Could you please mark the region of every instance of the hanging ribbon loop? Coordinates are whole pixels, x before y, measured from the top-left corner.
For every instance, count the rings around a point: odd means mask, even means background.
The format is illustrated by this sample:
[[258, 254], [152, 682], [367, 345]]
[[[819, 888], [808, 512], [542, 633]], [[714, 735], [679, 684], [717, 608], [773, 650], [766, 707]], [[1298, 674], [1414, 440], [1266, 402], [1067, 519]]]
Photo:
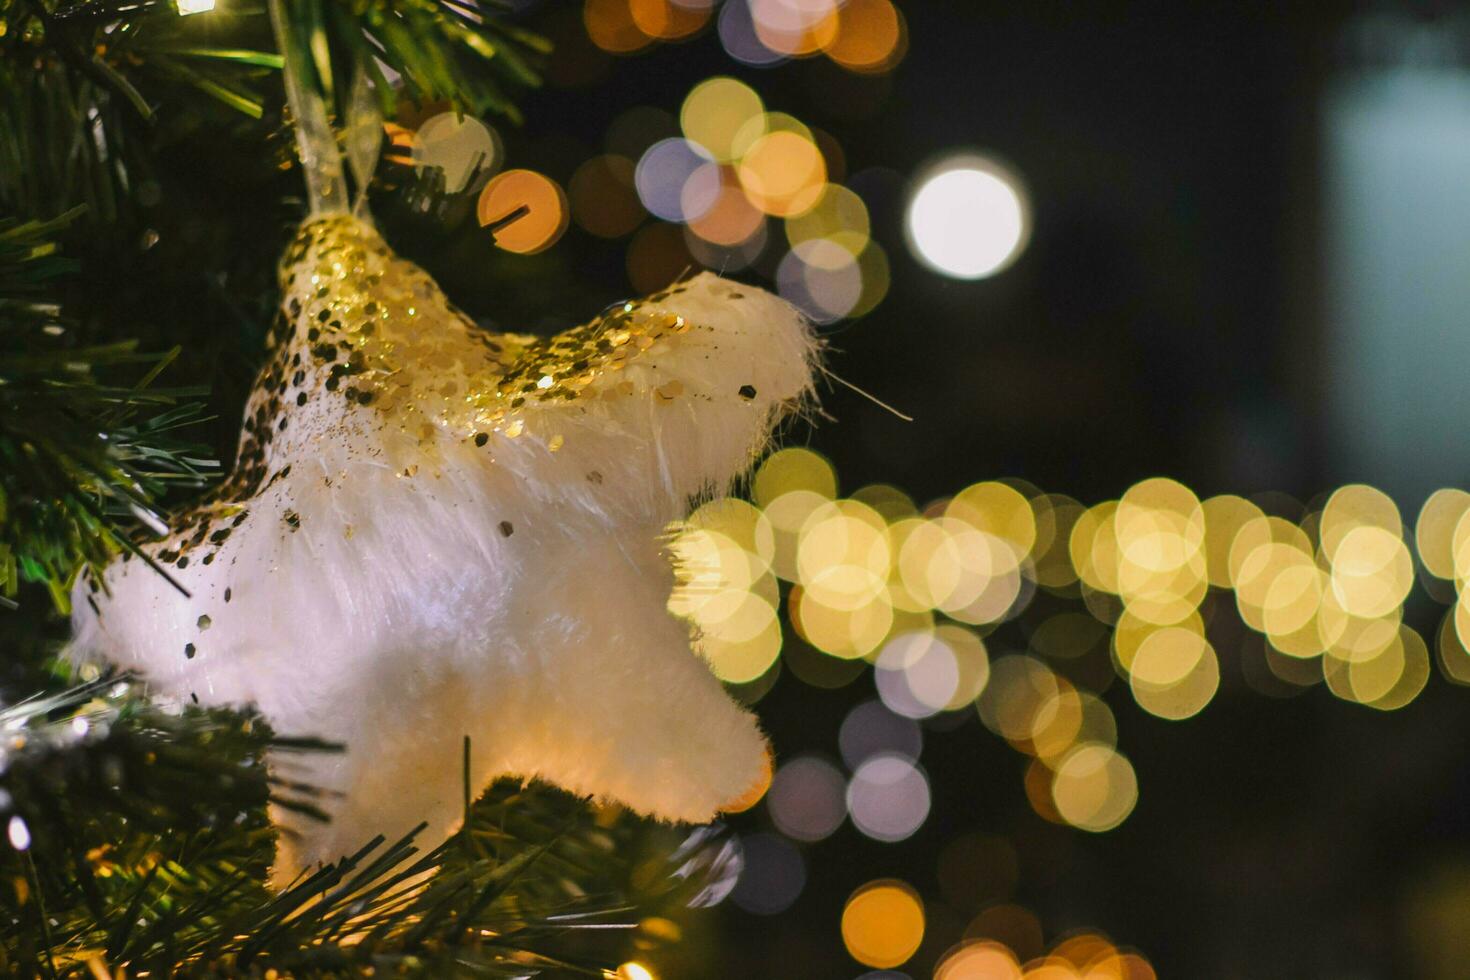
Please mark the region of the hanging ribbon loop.
[[[277, 44], [283, 58], [283, 79], [306, 184], [311, 216], [345, 213], [350, 209], [341, 151], [332, 127], [327, 103], [318, 87], [310, 83], [311, 69], [304, 61], [303, 45], [293, 43], [292, 32], [295, 27], [288, 19], [286, 0], [270, 0], [269, 9]], [[366, 71], [360, 65], [355, 68], [345, 133], [348, 161], [356, 187], [356, 213], [365, 217], [365, 192], [377, 162], [382, 133], [381, 118]]]

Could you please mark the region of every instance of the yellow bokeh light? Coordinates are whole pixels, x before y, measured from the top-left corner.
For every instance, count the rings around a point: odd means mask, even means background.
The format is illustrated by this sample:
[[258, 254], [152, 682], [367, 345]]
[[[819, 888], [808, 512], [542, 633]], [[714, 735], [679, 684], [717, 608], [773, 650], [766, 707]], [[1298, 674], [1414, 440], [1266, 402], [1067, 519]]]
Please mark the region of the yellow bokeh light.
[[946, 710], [957, 710], [975, 701], [987, 686], [990, 676], [990, 660], [984, 641], [974, 632], [962, 626], [954, 624], [942, 624], [933, 631], [936, 639], [946, 645], [952, 652], [957, 666], [958, 678], [953, 694], [947, 703], [941, 706]]
[[719, 623], [706, 628], [696, 641], [696, 647], [709, 663], [711, 671], [721, 680], [731, 683], [747, 683], [760, 677], [774, 664], [781, 651], [782, 633], [774, 610], [765, 599], [748, 594], [732, 615]]
[[1230, 588], [1233, 584], [1230, 562], [1231, 549], [1237, 534], [1247, 523], [1266, 517], [1259, 507], [1244, 498], [1232, 495], [1221, 495], [1204, 500], [1201, 507], [1205, 517], [1207, 570], [1210, 584], [1220, 588]]
[[[680, 112], [681, 129], [686, 137], [704, 147], [715, 160], [722, 162], [738, 160], [765, 131], [764, 106], [760, 96], [746, 84], [730, 77], [720, 76], [705, 80], [694, 87], [685, 99]], [[753, 120], [759, 123], [753, 131], [749, 125]]]
[[849, 954], [860, 963], [880, 969], [889, 969], [904, 964], [918, 949], [924, 936], [925, 920], [923, 904], [915, 890], [904, 882], [892, 880], [880, 880], [862, 886], [848, 899], [841, 918], [841, 934]]
[[1027, 556], [1036, 540], [1036, 519], [1030, 501], [1016, 489], [1003, 483], [990, 481], [975, 484], [963, 490], [949, 501], [945, 509], [945, 516], [962, 522], [1008, 543], [1018, 557]]
[[[1314, 626], [1323, 596], [1328, 586], [1327, 574], [1310, 562], [1292, 560], [1267, 582], [1259, 604], [1262, 629], [1274, 639], [1302, 636], [1315, 639], [1316, 633]], [[1319, 651], [1313, 650], [1307, 654], [1298, 654], [1296, 649], [1286, 649], [1282, 651], [1299, 655], [1309, 655]]]
[[1038, 584], [1049, 589], [1064, 589], [1077, 581], [1078, 575], [1072, 563], [1069, 548], [1073, 529], [1085, 510], [1077, 501], [1063, 495], [1041, 495], [1031, 500], [1038, 537], [1033, 548], [1033, 574]]
[[1057, 759], [1073, 746], [1082, 730], [1084, 718], [1083, 702], [1077, 691], [1066, 679], [1058, 678], [1058, 688], [1055, 694], [1042, 701], [1031, 719], [1031, 734], [1019, 747], [1043, 760]]
[[773, 530], [774, 550], [771, 561], [772, 571], [782, 579], [793, 582], [799, 580], [798, 561], [800, 532], [810, 518], [830, 502], [830, 498], [809, 490], [799, 489], [783, 493], [765, 505], [764, 512]]
[[[1387, 615], [1402, 604], [1414, 582], [1412, 564], [1407, 548], [1398, 533], [1375, 525], [1361, 524], [1334, 538], [1336, 543], [1330, 555], [1332, 563], [1330, 584], [1333, 594], [1344, 610], [1356, 616], [1377, 617]], [[1328, 552], [1326, 523], [1324, 519], [1324, 553]]]
[[1458, 601], [1444, 616], [1436, 635], [1436, 653], [1442, 674], [1453, 683], [1470, 686], [1470, 650], [1460, 639], [1458, 620], [1462, 618], [1462, 601]]
[[1052, 799], [1057, 811], [1067, 823], [1084, 830], [1101, 833], [1112, 829], [1124, 821], [1136, 805], [1138, 792], [1136, 776], [1130, 763], [1110, 746], [1088, 743], [1076, 747], [1062, 759], [1056, 770], [1052, 785]]
[[1470, 493], [1457, 489], [1441, 489], [1434, 492], [1424, 503], [1416, 522], [1415, 541], [1420, 559], [1429, 573], [1439, 578], [1449, 580], [1455, 578], [1455, 529], [1470, 508]]
[[1150, 632], [1137, 649], [1129, 671], [1132, 682], [1158, 688], [1171, 687], [1181, 682], [1199, 666], [1209, 646], [1204, 637], [1193, 631], [1177, 627], [1169, 627]]
[[936, 609], [946, 602], [959, 586], [964, 567], [958, 544], [940, 522], [911, 518], [893, 526], [893, 539], [898, 546], [896, 567], [906, 594], [919, 603], [919, 608]]
[[1197, 611], [1174, 624], [1164, 627], [1139, 617], [1131, 610], [1125, 610], [1118, 619], [1112, 635], [1112, 650], [1116, 663], [1125, 676], [1131, 674], [1138, 651], [1149, 638], [1165, 629], [1180, 630], [1190, 632], [1202, 638], [1204, 634], [1204, 623]]
[[656, 980], [655, 974], [648, 968], [642, 964], [635, 961], [631, 961], [621, 964], [616, 972], [617, 980]]
[[[1394, 648], [1397, 652], [1396, 677], [1391, 686], [1381, 694], [1363, 701], [1367, 706], [1384, 711], [1398, 710], [1410, 703], [1421, 693], [1427, 682], [1430, 671], [1428, 647], [1422, 637], [1411, 628], [1403, 626]], [[1357, 665], [1349, 665], [1350, 677], [1356, 693], [1368, 693], [1370, 685], [1381, 684], [1383, 676], [1355, 678], [1352, 672], [1358, 669]]]
[[774, 529], [764, 512], [745, 501], [731, 497], [723, 497], [706, 502], [694, 511], [685, 523], [691, 529], [714, 531], [723, 535], [758, 558], [768, 568], [774, 553]]
[[[1076, 970], [1087, 972], [1095, 965], [1105, 964], [1116, 957], [1117, 951], [1104, 936], [1085, 932], [1064, 939], [1055, 945], [1050, 954], [1052, 958], [1064, 960]], [[1101, 980], [1101, 976], [1085, 978], [1087, 980]]]
[[826, 184], [816, 205], [804, 214], [787, 219], [785, 229], [788, 240], [793, 248], [812, 240], [825, 240], [834, 243], [855, 257], [860, 256], [870, 241], [870, 220], [867, 206], [856, 193], [840, 185]]
[[856, 259], [857, 272], [861, 279], [861, 292], [856, 302], [846, 314], [849, 319], [864, 316], [873, 311], [887, 295], [891, 282], [890, 266], [886, 253], [878, 243], [870, 240]]
[[954, 619], [971, 624], [982, 624], [1000, 621], [1008, 614], [1021, 593], [1022, 581], [1018, 556], [1009, 542], [986, 532], [977, 531], [967, 524], [948, 518], [941, 518], [940, 522], [955, 542], [960, 568], [959, 584], [955, 590], [938, 608]]
[[1069, 962], [1055, 958], [1049, 957], [1041, 961], [1028, 963], [1025, 975], [1025, 980], [1083, 980]]
[[767, 507], [778, 497], [793, 491], [809, 491], [829, 500], [836, 498], [837, 482], [835, 470], [825, 458], [808, 449], [792, 447], [771, 454], [759, 467], [752, 483], [752, 495], [757, 505]]
[[1321, 551], [1329, 562], [1336, 562], [1338, 549], [1351, 534], [1362, 527], [1377, 529], [1396, 539], [1402, 536], [1402, 523], [1397, 507], [1389, 497], [1381, 491], [1360, 484], [1341, 487], [1332, 494], [1322, 512], [1320, 523]]
[[893, 625], [893, 610], [884, 594], [855, 609], [837, 609], [825, 604], [801, 587], [796, 587], [791, 591], [789, 603], [792, 624], [800, 636], [813, 646], [830, 655], [843, 659], [854, 659], [868, 656], [879, 648]]
[[1317, 618], [1317, 626], [1322, 645], [1328, 654], [1345, 663], [1370, 659], [1383, 650], [1396, 637], [1401, 615], [1397, 609], [1381, 617], [1361, 617], [1344, 610], [1333, 592], [1329, 590], [1323, 595]]
[[912, 497], [900, 488], [887, 484], [870, 484], [860, 488], [851, 494], [851, 498], [868, 506], [881, 515], [887, 522], [897, 522], [917, 515], [918, 509]]
[[[1242, 620], [1253, 629], [1262, 632], [1290, 632], [1308, 621], [1315, 615], [1323, 592], [1317, 567], [1308, 551], [1305, 536], [1290, 543], [1269, 539], [1248, 548], [1241, 545], [1253, 539], [1258, 529], [1269, 535], [1271, 518], [1247, 526], [1240, 534], [1232, 554], [1240, 557], [1235, 569], [1236, 604]], [[1267, 620], [1268, 611], [1281, 628], [1273, 630]]]
[[832, 608], [850, 611], [856, 610], [878, 599], [885, 591], [890, 563], [890, 551], [887, 525], [880, 515], [856, 501], [845, 500], [824, 505], [811, 514], [798, 534], [797, 579], [812, 597]]
[[[1257, 574], [1272, 574], [1296, 559], [1285, 551], [1255, 555], [1259, 548], [1268, 545], [1282, 545], [1310, 559], [1313, 553], [1311, 541], [1298, 526], [1282, 518], [1262, 516], [1242, 524], [1232, 539], [1227, 558], [1229, 586], [1240, 590], [1243, 578], [1248, 584]], [[1263, 589], [1269, 579], [1257, 585]]]
[[1116, 594], [1117, 590], [1118, 556], [1117, 541], [1114, 531], [1114, 520], [1118, 505], [1118, 501], [1107, 501], [1089, 508], [1078, 517], [1070, 536], [1070, 553], [1075, 571], [1082, 582], [1095, 589]]
[[993, 731], [1014, 744], [1027, 744], [1035, 732], [1037, 714], [1061, 692], [1062, 683], [1054, 672], [1034, 658], [1018, 655], [1009, 655], [997, 659], [991, 665], [989, 681], [977, 701], [977, 708], [983, 723]]
[[[1218, 690], [1220, 679], [1219, 663], [1213, 647], [1203, 639], [1187, 631], [1170, 628], [1154, 634], [1140, 649], [1134, 663], [1135, 670], [1130, 679], [1131, 690], [1139, 706], [1157, 717], [1177, 721], [1192, 717], [1208, 705]], [[1144, 666], [1152, 676], [1174, 676], [1188, 663], [1187, 672], [1166, 683], [1154, 683], [1142, 675], [1139, 668]]]

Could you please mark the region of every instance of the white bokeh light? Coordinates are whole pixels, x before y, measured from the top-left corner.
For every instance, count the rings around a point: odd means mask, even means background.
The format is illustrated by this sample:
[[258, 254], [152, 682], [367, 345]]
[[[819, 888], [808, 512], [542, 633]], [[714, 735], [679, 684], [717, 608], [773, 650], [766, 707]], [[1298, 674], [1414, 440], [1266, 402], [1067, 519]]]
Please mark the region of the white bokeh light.
[[868, 758], [854, 773], [847, 789], [847, 805], [854, 824], [865, 836], [889, 843], [906, 839], [917, 831], [928, 815], [931, 801], [928, 780], [916, 764], [903, 756], [884, 753]]
[[1007, 268], [1025, 247], [1030, 233], [1030, 210], [1020, 181], [1009, 169], [980, 156], [951, 157], [928, 171], [910, 200], [905, 227], [910, 248], [923, 263], [946, 276], [964, 279], [978, 279], [993, 275]]

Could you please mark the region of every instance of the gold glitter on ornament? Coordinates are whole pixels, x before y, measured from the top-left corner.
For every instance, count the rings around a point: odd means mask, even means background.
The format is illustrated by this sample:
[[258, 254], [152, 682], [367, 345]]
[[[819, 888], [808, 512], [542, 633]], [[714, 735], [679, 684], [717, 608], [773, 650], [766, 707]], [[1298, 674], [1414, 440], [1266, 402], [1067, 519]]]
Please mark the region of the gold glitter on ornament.
[[[336, 215], [305, 222], [287, 249], [280, 269], [281, 309], [267, 338], [271, 354], [248, 404], [237, 465], [216, 499], [180, 516], [175, 534], [160, 544], [157, 560], [185, 569], [195, 548], [206, 550], [206, 564], [244, 517], [244, 505], [290, 470], [269, 471], [268, 459], [287, 447], [330, 436], [326, 419], [344, 417], [319, 400], [335, 398], [373, 409], [380, 426], [395, 427], [428, 448], [439, 438], [466, 440], [483, 449], [495, 438], [537, 437], [553, 453], [564, 446], [564, 435], [530, 430], [526, 412], [540, 403], [611, 397], [644, 397], [661, 406], [686, 395], [680, 381], [645, 389], [621, 377], [625, 368], [700, 327], [661, 306], [685, 288], [678, 284], [643, 300], [619, 303], [591, 322], [551, 337], [485, 332], [452, 306], [425, 271], [394, 254], [373, 228], [348, 215]], [[290, 531], [300, 527], [300, 516], [293, 512], [280, 515]], [[451, 315], [426, 319], [422, 311], [443, 309]], [[399, 474], [411, 479], [417, 466]]]

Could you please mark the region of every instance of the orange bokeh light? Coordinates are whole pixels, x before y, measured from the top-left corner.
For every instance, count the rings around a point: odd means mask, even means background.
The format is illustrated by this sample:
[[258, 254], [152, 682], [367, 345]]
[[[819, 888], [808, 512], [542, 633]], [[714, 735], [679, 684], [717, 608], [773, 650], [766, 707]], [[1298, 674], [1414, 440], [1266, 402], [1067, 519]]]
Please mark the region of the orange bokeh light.
[[725, 182], [720, 189], [714, 203], [705, 213], [689, 222], [690, 229], [701, 238], [713, 244], [725, 246], [736, 246], [746, 241], [759, 230], [764, 219], [762, 213], [753, 206], [745, 194], [731, 182]]
[[650, 44], [654, 38], [639, 27], [627, 0], [586, 0], [583, 10], [583, 20], [588, 36], [597, 47], [614, 54], [626, 54], [636, 52]]
[[495, 232], [497, 247], [520, 254], [533, 254], [544, 250], [554, 244], [566, 230], [569, 220], [569, 209], [566, 197], [558, 184], [542, 174], [527, 170], [509, 170], [497, 175], [485, 187], [478, 198], [477, 211], [480, 224], [485, 226], [505, 218], [522, 206], [528, 209], [528, 213]]
[[874, 74], [888, 71], [902, 59], [906, 45], [906, 30], [901, 14], [890, 0], [850, 0], [837, 11], [837, 30], [831, 42], [823, 46], [826, 53], [833, 61], [854, 72]]
[[631, 20], [637, 29], [648, 37], [669, 41], [688, 37], [700, 30], [709, 21], [710, 9], [686, 6], [666, 0], [626, 0]]
[[768, 214], [783, 217], [799, 215], [813, 207], [820, 199], [826, 180], [826, 163], [816, 145], [802, 134], [783, 130], [769, 133], [755, 142], [742, 160], [738, 172], [741, 183], [752, 204]]

